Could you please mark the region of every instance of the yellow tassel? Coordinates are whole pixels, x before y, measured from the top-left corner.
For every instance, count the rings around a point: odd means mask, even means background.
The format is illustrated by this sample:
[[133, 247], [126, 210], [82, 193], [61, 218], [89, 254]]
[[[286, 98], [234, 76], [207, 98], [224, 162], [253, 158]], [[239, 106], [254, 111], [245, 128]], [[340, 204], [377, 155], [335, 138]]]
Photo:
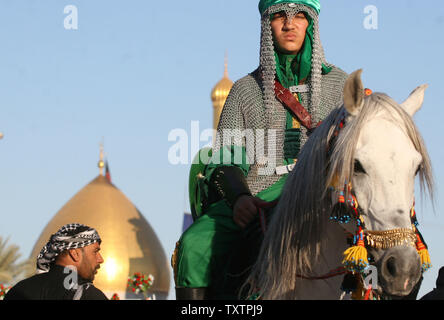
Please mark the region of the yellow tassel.
[[367, 253], [367, 249], [366, 249], [362, 240], [359, 240], [356, 246], [351, 247], [344, 252], [344, 259], [342, 262], [346, 269], [352, 272], [361, 272], [365, 270], [369, 265]]
[[431, 267], [432, 266], [431, 263], [430, 255], [427, 249], [425, 248], [423, 248], [417, 251], [420, 257], [423, 271], [425, 271]]
[[416, 235], [417, 239], [416, 246], [421, 262], [423, 272], [424, 272], [431, 267], [431, 262], [430, 255], [426, 246], [423, 242], [419, 232], [416, 228]]

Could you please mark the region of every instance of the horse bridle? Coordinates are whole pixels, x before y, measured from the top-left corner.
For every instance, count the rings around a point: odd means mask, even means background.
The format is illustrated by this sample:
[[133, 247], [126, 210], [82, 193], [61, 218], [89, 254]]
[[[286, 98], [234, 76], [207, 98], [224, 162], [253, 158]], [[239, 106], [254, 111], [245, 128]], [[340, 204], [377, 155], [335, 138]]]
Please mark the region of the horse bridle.
[[[353, 191], [351, 183], [345, 183], [343, 189], [337, 191], [337, 186], [331, 186], [329, 191], [338, 193], [338, 201], [333, 207], [330, 219], [341, 224], [348, 224], [353, 218], [357, 224], [357, 231], [353, 238], [353, 246], [358, 246], [364, 249], [368, 247], [379, 249], [386, 249], [404, 244], [410, 245], [416, 247], [422, 258], [422, 267], [424, 271], [430, 268], [430, 259], [422, 257], [425, 253], [420, 251], [427, 250], [427, 246], [424, 242], [423, 238], [418, 229], [418, 223], [416, 218], [415, 203], [413, 200], [413, 205], [410, 211], [410, 215], [412, 228], [401, 228], [382, 231], [376, 231], [368, 230], [365, 226], [361, 208]], [[346, 256], [343, 262], [346, 269], [352, 272], [361, 272], [368, 267], [368, 261], [359, 261], [355, 255], [351, 255], [347, 260]], [[340, 131], [346, 126], [346, 112], [343, 112], [339, 123], [336, 127], [332, 137], [328, 143], [327, 150], [328, 157], [330, 157], [333, 148]], [[371, 91], [366, 90], [366, 95], [371, 94]]]
[[[356, 234], [348, 234], [352, 246], [344, 252], [344, 259], [342, 262], [345, 273], [354, 275], [358, 273], [362, 275], [369, 266], [367, 255], [367, 248], [386, 249], [405, 244], [416, 248], [421, 259], [422, 269], [422, 273], [431, 267], [430, 258], [427, 247], [421, 234], [418, 229], [418, 223], [416, 217], [415, 205], [414, 200], [410, 213], [411, 222], [412, 228], [402, 228], [380, 231], [374, 231], [366, 229], [361, 209], [352, 188], [351, 183], [345, 183], [343, 189], [339, 190], [335, 190], [337, 186], [330, 186], [331, 192], [337, 192], [338, 196], [338, 201], [333, 207], [330, 220], [343, 224], [347, 224], [352, 220], [356, 220], [357, 228]], [[339, 133], [345, 126], [346, 113], [344, 112], [328, 144], [327, 149], [328, 158], [330, 158], [331, 152]], [[367, 300], [372, 290], [370, 286], [363, 298]], [[366, 96], [372, 92], [366, 90]]]

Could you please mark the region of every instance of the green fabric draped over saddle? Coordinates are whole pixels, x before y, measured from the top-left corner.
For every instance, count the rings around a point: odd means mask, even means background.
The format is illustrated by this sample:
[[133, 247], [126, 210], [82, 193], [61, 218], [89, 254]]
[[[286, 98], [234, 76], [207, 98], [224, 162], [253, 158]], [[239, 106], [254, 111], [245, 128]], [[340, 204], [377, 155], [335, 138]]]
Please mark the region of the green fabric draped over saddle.
[[[190, 172], [189, 183], [189, 193], [191, 210], [193, 214], [194, 223], [182, 236], [179, 241], [174, 259], [176, 262], [173, 266], [175, 273], [175, 282], [177, 287], [184, 287], [193, 288], [208, 287], [212, 281], [222, 275], [228, 259], [230, 259], [230, 255], [243, 239], [242, 229], [234, 223], [232, 209], [224, 199], [214, 203], [203, 205], [210, 192], [209, 183], [212, 174], [218, 166], [238, 166], [246, 176], [250, 169], [247, 159], [246, 148], [239, 146], [226, 146], [213, 154], [211, 149], [202, 149], [194, 159]], [[255, 195], [263, 200], [270, 202], [279, 198], [288, 175], [285, 175], [272, 186]], [[207, 158], [212, 154], [211, 160]]]
[[191, 167], [189, 175], [189, 202], [192, 216], [194, 221], [202, 215], [202, 211], [203, 203], [204, 199], [202, 198], [206, 193], [207, 187], [204, 178], [205, 170], [208, 163], [208, 159], [210, 159], [212, 155], [212, 148], [202, 148], [197, 154], [194, 158]]
[[[249, 173], [250, 167], [247, 157], [247, 153], [245, 147], [231, 145], [223, 147], [213, 155], [212, 149], [208, 148], [201, 149], [194, 158], [190, 171], [189, 180], [189, 199], [192, 216], [194, 221], [203, 215], [204, 208], [206, 204], [206, 200], [209, 196], [209, 182], [214, 171], [219, 166], [236, 166], [241, 169], [245, 176]], [[256, 195], [264, 201], [274, 201], [280, 196], [286, 177], [284, 177], [268, 188]]]

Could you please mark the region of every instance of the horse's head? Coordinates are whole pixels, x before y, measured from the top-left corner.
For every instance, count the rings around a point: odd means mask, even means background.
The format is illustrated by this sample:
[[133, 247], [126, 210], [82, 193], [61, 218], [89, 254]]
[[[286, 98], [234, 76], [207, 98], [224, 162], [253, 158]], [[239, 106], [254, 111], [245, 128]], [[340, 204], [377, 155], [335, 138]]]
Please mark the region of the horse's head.
[[[427, 267], [428, 255], [416, 225], [413, 213], [415, 176], [419, 176], [421, 188], [427, 187], [433, 199], [433, 184], [430, 161], [423, 141], [411, 118], [421, 107], [426, 86], [418, 87], [403, 104], [399, 105], [385, 94], [377, 93], [366, 96], [360, 76], [362, 71], [357, 71], [350, 76], [344, 87], [344, 107], [336, 108], [311, 135], [301, 150], [297, 164], [288, 177], [280, 199], [266, 233], [259, 257], [247, 281], [252, 291], [259, 288], [264, 299], [337, 298], [342, 294], [341, 288], [353, 290], [355, 283], [341, 280], [336, 273], [338, 263], [342, 262], [346, 268], [359, 274], [365, 270], [369, 263], [378, 268], [378, 293], [390, 296], [407, 296], [421, 277], [421, 267]], [[343, 230], [329, 221], [328, 216], [341, 223], [350, 236], [351, 243], [345, 242]], [[356, 279], [360, 277], [348, 277], [344, 280]], [[321, 278], [330, 282], [314, 281]], [[344, 258], [339, 256], [344, 252]]]
[[[405, 102], [399, 105], [387, 96], [379, 93], [365, 96], [361, 78], [361, 69], [352, 74], [346, 82], [344, 89], [344, 107], [347, 111], [346, 128], [338, 136], [338, 147], [350, 155], [342, 160], [342, 168], [349, 167], [341, 178], [351, 181], [352, 191], [359, 205], [359, 213], [365, 226], [364, 234], [377, 242], [374, 246], [367, 244], [370, 263], [377, 267], [379, 291], [392, 296], [404, 296], [409, 294], [420, 278], [421, 274], [421, 263], [415, 243], [412, 239], [414, 235], [411, 215], [414, 204], [414, 192], [415, 178], [419, 173], [421, 182], [426, 181], [430, 190], [432, 185], [429, 159], [422, 140], [411, 118], [422, 107], [426, 85], [416, 88]], [[351, 142], [354, 147], [347, 150], [346, 144]]]

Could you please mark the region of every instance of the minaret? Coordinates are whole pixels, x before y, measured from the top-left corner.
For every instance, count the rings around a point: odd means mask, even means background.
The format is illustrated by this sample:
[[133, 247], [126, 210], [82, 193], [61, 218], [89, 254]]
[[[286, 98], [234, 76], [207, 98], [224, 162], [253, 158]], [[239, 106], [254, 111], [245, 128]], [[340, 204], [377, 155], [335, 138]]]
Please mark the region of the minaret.
[[[224, 72], [224, 76], [216, 85], [213, 89], [211, 93], [211, 98], [213, 105], [213, 130], [217, 130], [218, 125], [221, 113], [226, 100], [229, 93], [234, 83], [228, 78], [228, 66], [227, 55], [225, 55]], [[213, 146], [214, 144], [215, 137], [213, 137]]]

